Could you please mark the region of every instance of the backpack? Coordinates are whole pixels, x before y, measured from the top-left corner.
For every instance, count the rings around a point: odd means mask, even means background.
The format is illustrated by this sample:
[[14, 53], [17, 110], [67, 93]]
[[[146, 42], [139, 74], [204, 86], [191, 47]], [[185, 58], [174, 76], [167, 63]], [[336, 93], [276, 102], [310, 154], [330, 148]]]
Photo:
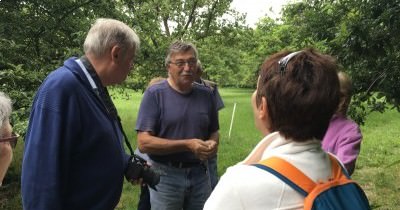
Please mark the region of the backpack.
[[278, 157], [273, 157], [263, 160], [254, 166], [267, 171], [274, 175], [280, 179], [305, 197], [304, 204], [304, 209], [309, 210], [369, 210], [370, 208], [368, 200], [364, 192], [358, 184], [350, 178], [346, 171], [342, 167], [340, 163], [330, 153], [329, 156], [332, 164], [332, 176], [327, 182], [315, 182], [294, 166], [288, 162]]

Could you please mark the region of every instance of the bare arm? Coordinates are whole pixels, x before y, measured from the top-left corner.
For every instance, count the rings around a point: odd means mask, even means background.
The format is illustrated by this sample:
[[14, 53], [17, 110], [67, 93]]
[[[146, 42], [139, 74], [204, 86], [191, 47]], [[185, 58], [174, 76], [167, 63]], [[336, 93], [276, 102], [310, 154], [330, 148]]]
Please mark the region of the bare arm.
[[141, 152], [150, 154], [163, 155], [180, 152], [184, 152], [186, 151], [193, 152], [200, 160], [204, 160], [208, 158], [210, 151], [214, 148], [210, 148], [208, 143], [200, 139], [184, 139], [178, 140], [166, 139], [154, 136], [149, 132], [138, 132], [137, 139], [138, 143], [138, 147]]
[[209, 157], [210, 157], [214, 155], [218, 152], [219, 138], [219, 132], [217, 131], [213, 133], [212, 133], [210, 137], [206, 142], [208, 145], [210, 149], [209, 154], [206, 155]]

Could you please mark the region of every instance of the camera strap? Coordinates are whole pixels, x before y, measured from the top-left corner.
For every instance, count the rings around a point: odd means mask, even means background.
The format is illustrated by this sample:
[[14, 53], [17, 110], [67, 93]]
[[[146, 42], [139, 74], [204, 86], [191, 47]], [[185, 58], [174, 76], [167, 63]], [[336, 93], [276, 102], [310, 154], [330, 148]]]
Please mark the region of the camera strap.
[[108, 114], [117, 125], [121, 132], [123, 136], [125, 143], [127, 146], [132, 156], [134, 153], [132, 147], [130, 143], [122, 126], [121, 119], [118, 114], [117, 110], [111, 98], [107, 89], [107, 88], [102, 85], [98, 76], [92, 65], [85, 55], [80, 58], [81, 59], [76, 59], [77, 64], [79, 65], [87, 78], [94, 92], [97, 97], [101, 102], [106, 110]]

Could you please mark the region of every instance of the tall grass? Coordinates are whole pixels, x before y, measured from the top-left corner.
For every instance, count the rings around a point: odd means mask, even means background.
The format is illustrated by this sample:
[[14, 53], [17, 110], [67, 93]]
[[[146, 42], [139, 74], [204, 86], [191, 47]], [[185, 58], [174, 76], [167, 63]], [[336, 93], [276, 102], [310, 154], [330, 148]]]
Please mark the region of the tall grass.
[[[400, 114], [395, 111], [388, 111], [383, 114], [377, 113], [373, 113], [369, 115], [364, 126], [361, 127], [364, 138], [362, 144], [361, 151], [353, 178], [359, 182], [366, 192], [371, 204], [374, 209], [399, 209], [400, 203], [400, 164], [390, 165], [400, 160]], [[222, 176], [226, 168], [244, 159], [251, 150], [263, 136], [255, 129], [250, 102], [250, 97], [253, 90], [245, 89], [224, 89], [219, 91], [225, 103], [225, 108], [219, 112], [220, 122], [220, 143], [218, 157], [218, 173]], [[0, 188], [0, 209], [21, 209], [20, 178], [23, 144], [21, 139], [14, 152], [14, 160], [6, 177], [5, 183], [9, 186], [5, 188]], [[138, 110], [142, 94], [141, 92], [135, 92], [130, 91], [123, 95], [117, 92], [113, 92], [115, 103], [123, 122], [123, 126], [133, 147], [136, 148], [136, 133], [134, 129]], [[139, 193], [138, 186], [134, 186], [127, 182], [125, 182], [120, 202], [117, 208], [119, 210], [136, 209]], [[236, 110], [232, 126], [231, 135], [229, 139], [229, 130], [232, 117], [233, 107], [236, 102]]]

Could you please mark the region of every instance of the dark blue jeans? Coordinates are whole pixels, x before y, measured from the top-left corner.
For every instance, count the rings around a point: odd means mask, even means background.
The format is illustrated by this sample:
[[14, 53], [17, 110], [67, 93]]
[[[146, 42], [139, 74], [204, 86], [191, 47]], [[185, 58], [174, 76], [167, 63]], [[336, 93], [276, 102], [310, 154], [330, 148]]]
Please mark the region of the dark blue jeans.
[[218, 178], [217, 163], [217, 156], [214, 157], [209, 159], [208, 162], [208, 168], [210, 177], [211, 187], [213, 189], [214, 189], [218, 182]]

